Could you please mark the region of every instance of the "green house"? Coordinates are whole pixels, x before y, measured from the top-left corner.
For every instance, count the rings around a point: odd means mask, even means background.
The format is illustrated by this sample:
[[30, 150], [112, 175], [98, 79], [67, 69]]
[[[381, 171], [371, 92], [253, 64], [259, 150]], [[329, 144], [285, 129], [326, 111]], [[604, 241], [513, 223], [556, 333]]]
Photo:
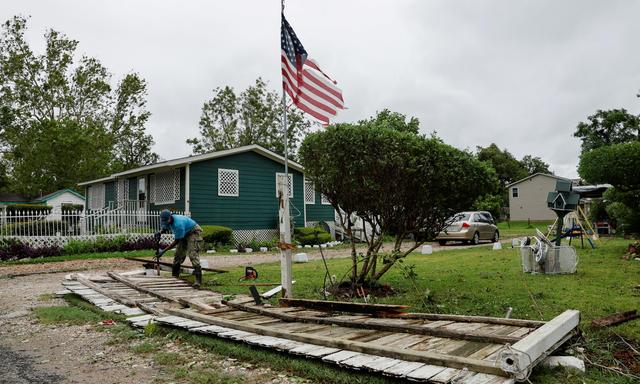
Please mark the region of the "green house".
[[[232, 228], [238, 241], [267, 240], [278, 235], [278, 203], [276, 187], [277, 177], [284, 177], [284, 157], [257, 145], [251, 145], [238, 148], [170, 160], [121, 172], [108, 177], [80, 183], [86, 190], [87, 208], [94, 211], [111, 210], [146, 212], [167, 209], [189, 212], [200, 225], [222, 225]], [[335, 221], [334, 210], [321, 194], [315, 191], [312, 183], [305, 180], [303, 166], [289, 160], [290, 199], [291, 215], [296, 227], [312, 225], [320, 221]]]

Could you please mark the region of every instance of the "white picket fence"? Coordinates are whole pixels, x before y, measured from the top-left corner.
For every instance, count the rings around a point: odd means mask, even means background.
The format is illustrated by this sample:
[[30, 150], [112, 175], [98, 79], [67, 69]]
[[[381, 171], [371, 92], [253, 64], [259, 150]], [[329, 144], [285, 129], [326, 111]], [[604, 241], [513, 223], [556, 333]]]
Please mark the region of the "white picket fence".
[[[160, 211], [147, 211], [112, 209], [93, 211], [17, 211], [13, 212], [5, 211], [0, 214], [0, 240], [9, 239], [16, 239], [35, 247], [56, 245], [61, 247], [71, 240], [91, 240], [100, 237], [112, 237], [124, 235], [132, 239], [136, 239], [150, 236], [161, 229], [160, 220]], [[179, 214], [186, 214], [183, 212], [173, 212]]]

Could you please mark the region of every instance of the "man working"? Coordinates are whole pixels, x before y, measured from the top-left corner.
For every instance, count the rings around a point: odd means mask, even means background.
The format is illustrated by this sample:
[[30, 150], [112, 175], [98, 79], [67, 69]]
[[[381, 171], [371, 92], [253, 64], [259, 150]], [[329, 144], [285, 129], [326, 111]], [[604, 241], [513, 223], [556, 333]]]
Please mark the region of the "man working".
[[173, 262], [172, 273], [173, 277], [179, 277], [181, 266], [188, 254], [194, 270], [195, 280], [194, 286], [199, 287], [202, 283], [202, 272], [199, 257], [199, 253], [203, 240], [201, 236], [202, 230], [196, 222], [187, 216], [173, 214], [168, 210], [163, 210], [160, 214], [160, 219], [162, 228], [161, 232], [157, 233], [155, 237], [159, 238], [161, 233], [170, 231], [174, 234], [175, 240], [165, 248], [160, 247], [156, 253], [156, 257], [160, 258], [169, 250], [177, 246]]

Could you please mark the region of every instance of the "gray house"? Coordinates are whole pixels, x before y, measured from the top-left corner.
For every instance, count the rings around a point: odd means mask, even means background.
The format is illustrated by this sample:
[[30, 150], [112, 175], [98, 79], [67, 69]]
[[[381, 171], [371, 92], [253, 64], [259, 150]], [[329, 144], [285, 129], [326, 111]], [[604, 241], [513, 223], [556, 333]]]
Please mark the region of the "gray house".
[[547, 207], [547, 197], [548, 193], [555, 190], [556, 180], [563, 180], [571, 182], [570, 179], [548, 174], [538, 173], [517, 181], [508, 185], [510, 221], [552, 221], [556, 219], [556, 214]]

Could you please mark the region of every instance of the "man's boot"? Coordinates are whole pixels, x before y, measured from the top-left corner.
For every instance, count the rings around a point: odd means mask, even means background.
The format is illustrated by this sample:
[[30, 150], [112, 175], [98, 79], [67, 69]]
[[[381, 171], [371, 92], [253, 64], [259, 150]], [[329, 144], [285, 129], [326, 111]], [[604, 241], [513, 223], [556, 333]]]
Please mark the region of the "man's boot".
[[202, 271], [201, 267], [196, 267], [194, 268], [194, 272], [195, 280], [194, 287], [200, 287], [202, 284]]
[[180, 273], [181, 267], [179, 264], [176, 264], [172, 265], [172, 276], [176, 278], [178, 278]]

